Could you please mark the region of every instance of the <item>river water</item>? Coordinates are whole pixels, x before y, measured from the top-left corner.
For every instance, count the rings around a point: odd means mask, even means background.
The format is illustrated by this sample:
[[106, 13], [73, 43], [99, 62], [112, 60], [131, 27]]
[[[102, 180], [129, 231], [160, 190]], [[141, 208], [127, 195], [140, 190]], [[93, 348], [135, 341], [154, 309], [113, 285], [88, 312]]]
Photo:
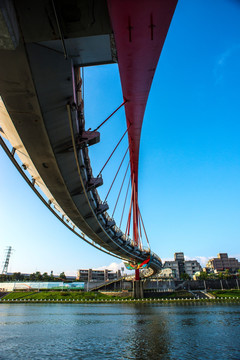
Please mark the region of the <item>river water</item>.
[[22, 359], [26, 360], [51, 359], [94, 359], [115, 360], [120, 359], [155, 360], [159, 359], [163, 360], [240, 360], [240, 305], [200, 305], [194, 304], [190, 305], [118, 304], [23, 304], [0, 304], [0, 359]]

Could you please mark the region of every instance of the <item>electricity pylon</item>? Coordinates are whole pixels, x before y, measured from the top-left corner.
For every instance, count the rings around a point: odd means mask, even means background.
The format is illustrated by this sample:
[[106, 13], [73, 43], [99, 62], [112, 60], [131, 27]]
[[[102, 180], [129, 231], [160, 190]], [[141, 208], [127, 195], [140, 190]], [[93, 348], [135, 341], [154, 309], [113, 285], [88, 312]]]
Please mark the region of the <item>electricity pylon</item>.
[[11, 246], [10, 246], [6, 248], [6, 256], [2, 271], [2, 274], [7, 274], [8, 270], [8, 267], [10, 258], [12, 251], [13, 250]]

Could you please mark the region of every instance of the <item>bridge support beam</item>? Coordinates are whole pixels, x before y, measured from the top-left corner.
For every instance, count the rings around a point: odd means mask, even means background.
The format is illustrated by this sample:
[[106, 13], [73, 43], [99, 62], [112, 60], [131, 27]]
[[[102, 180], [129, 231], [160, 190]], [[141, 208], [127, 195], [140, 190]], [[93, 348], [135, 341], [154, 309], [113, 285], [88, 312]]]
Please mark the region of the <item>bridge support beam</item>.
[[133, 297], [137, 299], [142, 299], [144, 297], [143, 292], [143, 284], [142, 280], [134, 280], [133, 283]]

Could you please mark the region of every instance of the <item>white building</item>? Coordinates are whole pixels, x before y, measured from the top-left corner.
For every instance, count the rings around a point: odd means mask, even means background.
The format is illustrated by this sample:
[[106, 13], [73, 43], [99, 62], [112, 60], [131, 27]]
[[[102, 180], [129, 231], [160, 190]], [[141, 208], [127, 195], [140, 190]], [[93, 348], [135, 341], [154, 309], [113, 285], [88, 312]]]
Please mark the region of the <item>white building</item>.
[[163, 269], [171, 269], [175, 279], [179, 279], [180, 277], [178, 262], [176, 261], [166, 261], [163, 266]]
[[190, 278], [193, 278], [194, 274], [199, 271], [203, 271], [201, 266], [197, 260], [185, 260], [184, 258], [184, 254], [185, 253], [181, 252], [179, 253], [175, 253], [174, 256], [174, 261], [166, 261], [164, 264], [163, 269], [168, 268], [172, 269], [176, 279], [180, 279], [182, 274], [186, 274], [190, 276]]
[[174, 270], [168, 267], [167, 268], [163, 268], [157, 276], [158, 278], [165, 279], [172, 279], [176, 278], [176, 275]]

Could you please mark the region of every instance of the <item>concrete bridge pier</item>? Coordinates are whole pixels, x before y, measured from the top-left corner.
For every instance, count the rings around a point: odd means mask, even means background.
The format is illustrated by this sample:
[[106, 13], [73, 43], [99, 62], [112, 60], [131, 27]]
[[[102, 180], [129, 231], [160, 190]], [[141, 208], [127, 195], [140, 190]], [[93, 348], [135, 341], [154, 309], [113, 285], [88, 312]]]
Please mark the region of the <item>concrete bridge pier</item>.
[[133, 283], [133, 297], [138, 299], [142, 299], [144, 297], [143, 290], [143, 281], [141, 280], [134, 280]]

